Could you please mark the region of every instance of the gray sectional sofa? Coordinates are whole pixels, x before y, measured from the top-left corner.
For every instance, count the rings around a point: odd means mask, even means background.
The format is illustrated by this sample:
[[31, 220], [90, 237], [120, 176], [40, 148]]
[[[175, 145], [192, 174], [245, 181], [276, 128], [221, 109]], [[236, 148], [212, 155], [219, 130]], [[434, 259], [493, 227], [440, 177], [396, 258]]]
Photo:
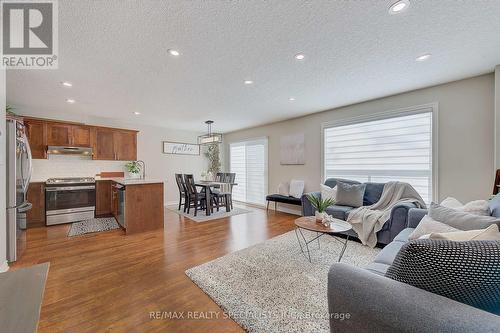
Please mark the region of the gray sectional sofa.
[[[500, 332], [500, 316], [479, 309], [389, 278], [384, 276], [387, 270], [394, 260], [401, 247], [408, 241], [408, 237], [426, 213], [427, 209], [409, 209], [407, 227], [398, 234], [392, 242], [382, 249], [374, 261], [365, 269], [341, 263], [334, 264], [329, 271], [328, 280], [328, 297], [331, 332]], [[490, 209], [493, 216], [500, 217], [500, 194], [490, 201]], [[339, 320], [345, 316], [334, 316], [338, 313], [342, 314], [349, 313], [349, 319]]]
[[[390, 243], [402, 230], [406, 228], [407, 224], [408, 210], [417, 206], [411, 204], [398, 204], [392, 209], [390, 219], [377, 234], [378, 243], [386, 245]], [[363, 205], [366, 206], [376, 203], [380, 199], [385, 183], [375, 183], [367, 182], [363, 201]], [[348, 206], [331, 205], [326, 211], [329, 215], [342, 220], [346, 220], [350, 211], [355, 208]], [[318, 197], [322, 196], [320, 192], [311, 192], [303, 195], [301, 199], [302, 201], [302, 216], [312, 216], [315, 214], [315, 210], [312, 206], [307, 196], [312, 195]], [[332, 188], [336, 186], [337, 181], [341, 181], [350, 184], [360, 184], [359, 182], [337, 178], [328, 178], [324, 184]], [[355, 232], [351, 230], [344, 233], [353, 237], [357, 236]]]

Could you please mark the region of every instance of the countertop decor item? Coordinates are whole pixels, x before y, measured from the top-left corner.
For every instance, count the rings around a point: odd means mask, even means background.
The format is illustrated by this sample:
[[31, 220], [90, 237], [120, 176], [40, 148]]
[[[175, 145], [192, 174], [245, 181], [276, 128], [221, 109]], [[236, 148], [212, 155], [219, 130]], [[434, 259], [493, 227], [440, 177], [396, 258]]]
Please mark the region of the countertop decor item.
[[136, 161], [132, 161], [125, 164], [125, 167], [128, 173], [130, 179], [131, 178], [138, 178], [140, 177], [141, 167], [140, 162]]

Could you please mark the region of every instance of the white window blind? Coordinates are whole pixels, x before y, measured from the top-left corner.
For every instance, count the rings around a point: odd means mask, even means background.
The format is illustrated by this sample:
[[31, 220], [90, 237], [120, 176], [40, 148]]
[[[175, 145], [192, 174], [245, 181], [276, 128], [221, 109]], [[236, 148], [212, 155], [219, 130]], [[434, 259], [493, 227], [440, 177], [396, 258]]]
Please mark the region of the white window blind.
[[427, 109], [426, 111], [414, 114], [360, 122], [344, 125], [328, 127], [324, 129], [324, 178], [337, 177], [355, 180], [362, 182], [377, 182], [400, 181], [410, 183], [422, 197], [425, 202], [429, 203], [432, 199], [432, 110]]
[[255, 140], [230, 144], [230, 172], [236, 173], [235, 183], [239, 184], [233, 187], [233, 200], [242, 202], [263, 205], [265, 202], [265, 197], [267, 193], [267, 139]]

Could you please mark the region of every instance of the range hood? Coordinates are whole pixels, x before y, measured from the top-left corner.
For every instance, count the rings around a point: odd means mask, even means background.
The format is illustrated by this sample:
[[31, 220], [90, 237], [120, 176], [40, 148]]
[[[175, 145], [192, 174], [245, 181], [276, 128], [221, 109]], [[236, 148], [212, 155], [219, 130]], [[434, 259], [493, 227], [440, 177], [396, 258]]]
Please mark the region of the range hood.
[[92, 156], [92, 148], [88, 147], [78, 147], [58, 146], [48, 146], [47, 150], [47, 154], [62, 155], [77, 155], [88, 156]]

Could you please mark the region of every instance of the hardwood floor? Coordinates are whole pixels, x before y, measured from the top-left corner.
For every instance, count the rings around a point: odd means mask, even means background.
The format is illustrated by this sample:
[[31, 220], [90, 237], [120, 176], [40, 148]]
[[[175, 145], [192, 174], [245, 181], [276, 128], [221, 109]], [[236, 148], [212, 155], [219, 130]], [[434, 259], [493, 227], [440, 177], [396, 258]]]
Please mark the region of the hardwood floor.
[[28, 229], [26, 237], [27, 247], [22, 258], [14, 265], [12, 269], [50, 261], [50, 268], [40, 317], [39, 332], [100, 332], [105, 331], [132, 332], [244, 332], [233, 320], [221, 318], [201, 319], [150, 319], [150, 311], [222, 311], [215, 303], [184, 274], [185, 270], [229, 253], [252, 245], [294, 229], [294, 215], [254, 208], [249, 208], [255, 212], [202, 223], [197, 223], [166, 210], [164, 231], [155, 231], [125, 236], [123, 230], [117, 230], [67, 238], [68, 225]]

